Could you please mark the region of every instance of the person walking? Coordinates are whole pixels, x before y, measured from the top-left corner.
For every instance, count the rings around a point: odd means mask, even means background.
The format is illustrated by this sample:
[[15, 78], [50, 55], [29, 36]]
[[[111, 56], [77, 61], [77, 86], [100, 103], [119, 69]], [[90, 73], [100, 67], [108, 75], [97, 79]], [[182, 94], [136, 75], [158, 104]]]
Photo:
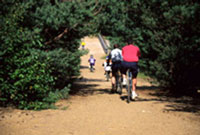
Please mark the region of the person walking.
[[138, 96], [136, 92], [137, 77], [138, 71], [138, 64], [139, 58], [141, 55], [139, 48], [138, 46], [137, 48], [137, 46], [133, 44], [131, 40], [129, 40], [126, 45], [122, 48], [122, 55], [123, 59], [122, 64], [123, 79], [125, 82], [125, 74], [129, 68], [132, 73], [132, 99], [133, 99]]

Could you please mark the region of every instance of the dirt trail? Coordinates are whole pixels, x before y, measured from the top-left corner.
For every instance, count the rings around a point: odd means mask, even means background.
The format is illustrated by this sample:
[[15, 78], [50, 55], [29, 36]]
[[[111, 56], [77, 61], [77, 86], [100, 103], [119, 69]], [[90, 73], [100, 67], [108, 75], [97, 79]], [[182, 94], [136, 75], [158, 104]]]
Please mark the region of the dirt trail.
[[[86, 48], [89, 48], [90, 52], [88, 55], [82, 57], [82, 63], [81, 70], [82, 78], [77, 83], [79, 84], [70, 99], [61, 101], [56, 104], [64, 109], [36, 111], [25, 111], [1, 108], [0, 109], [0, 135], [200, 135], [200, 124], [199, 105], [189, 108], [176, 99], [168, 99], [167, 97], [158, 95], [154, 92], [157, 88], [152, 86], [140, 78], [138, 82], [138, 92], [140, 97], [137, 101], [127, 104], [125, 99], [126, 93], [124, 89], [123, 94], [121, 97], [117, 94], [110, 94], [110, 82], [106, 82], [103, 73], [104, 71], [102, 65], [103, 61], [102, 56], [104, 56], [103, 51], [99, 44], [98, 39], [94, 38], [85, 38]], [[94, 73], [89, 72], [87, 60], [92, 53], [97, 60], [96, 69]], [[190, 100], [187, 99], [182, 99], [186, 102]]]

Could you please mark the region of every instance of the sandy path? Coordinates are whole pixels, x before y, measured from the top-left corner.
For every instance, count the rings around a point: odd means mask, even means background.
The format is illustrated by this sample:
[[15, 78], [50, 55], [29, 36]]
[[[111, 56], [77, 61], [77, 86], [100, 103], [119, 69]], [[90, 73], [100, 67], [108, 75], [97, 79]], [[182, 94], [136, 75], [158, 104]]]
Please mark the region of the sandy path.
[[[85, 38], [86, 48], [90, 48], [90, 53], [87, 55], [82, 57], [82, 65], [81, 72], [83, 77], [78, 83], [79, 85], [73, 93], [69, 100], [64, 100], [57, 103], [60, 108], [68, 108], [66, 109], [36, 111], [25, 111], [9, 109], [0, 109], [0, 135], [200, 135], [200, 117], [198, 107], [195, 112], [179, 111], [175, 111], [173, 107], [180, 104], [174, 102], [170, 102], [167, 98], [156, 96], [154, 91], [151, 89], [155, 88], [146, 82], [139, 78], [138, 87], [138, 92], [141, 98], [137, 101], [129, 104], [122, 98], [126, 96], [125, 89], [121, 98], [118, 94], [110, 94], [110, 82], [106, 82], [103, 73], [103, 69], [102, 65], [103, 61], [100, 57], [104, 56], [103, 51], [99, 44], [98, 39], [94, 38]], [[89, 72], [87, 60], [92, 53], [97, 60], [96, 69], [94, 73]]]

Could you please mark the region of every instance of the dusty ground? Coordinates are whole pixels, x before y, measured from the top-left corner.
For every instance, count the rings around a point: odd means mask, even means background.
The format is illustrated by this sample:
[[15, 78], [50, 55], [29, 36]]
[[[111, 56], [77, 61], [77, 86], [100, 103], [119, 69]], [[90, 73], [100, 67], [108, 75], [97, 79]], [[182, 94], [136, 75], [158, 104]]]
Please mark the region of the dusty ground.
[[[129, 104], [126, 103], [126, 93], [125, 88], [122, 95], [114, 94], [110, 94], [110, 82], [106, 82], [103, 73], [103, 69], [102, 65], [103, 61], [100, 57], [104, 56], [103, 51], [97, 39], [93, 38], [85, 38], [86, 48], [89, 48], [90, 52], [87, 56], [82, 56], [82, 66], [81, 70], [82, 74], [82, 78], [77, 83], [78, 85], [73, 92], [71, 97], [67, 100], [58, 101], [57, 105], [62, 109], [53, 110], [33, 111], [23, 111], [15, 109], [5, 108], [0, 108], [0, 135], [200, 135], [200, 105], [191, 99], [186, 97], [180, 98], [172, 98], [165, 95], [156, 87], [151, 85], [142, 79], [139, 79], [138, 84], [138, 93], [140, 98], [136, 101]], [[87, 60], [92, 53], [97, 60], [96, 69], [93, 73], [89, 72]]]

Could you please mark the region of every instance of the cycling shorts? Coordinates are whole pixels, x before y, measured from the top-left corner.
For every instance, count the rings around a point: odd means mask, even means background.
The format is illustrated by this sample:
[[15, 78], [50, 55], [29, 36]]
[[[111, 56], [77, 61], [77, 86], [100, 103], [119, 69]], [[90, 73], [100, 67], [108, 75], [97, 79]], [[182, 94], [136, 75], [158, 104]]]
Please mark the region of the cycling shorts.
[[112, 75], [115, 76], [116, 76], [116, 74], [118, 71], [119, 69], [121, 73], [121, 61], [119, 62], [113, 62], [112, 65]]
[[90, 66], [94, 66], [96, 64], [94, 63], [90, 63]]
[[133, 78], [136, 78], [138, 73], [138, 62], [129, 62], [123, 61], [122, 64], [122, 73], [125, 74], [126, 74], [126, 73], [129, 68], [132, 73]]

